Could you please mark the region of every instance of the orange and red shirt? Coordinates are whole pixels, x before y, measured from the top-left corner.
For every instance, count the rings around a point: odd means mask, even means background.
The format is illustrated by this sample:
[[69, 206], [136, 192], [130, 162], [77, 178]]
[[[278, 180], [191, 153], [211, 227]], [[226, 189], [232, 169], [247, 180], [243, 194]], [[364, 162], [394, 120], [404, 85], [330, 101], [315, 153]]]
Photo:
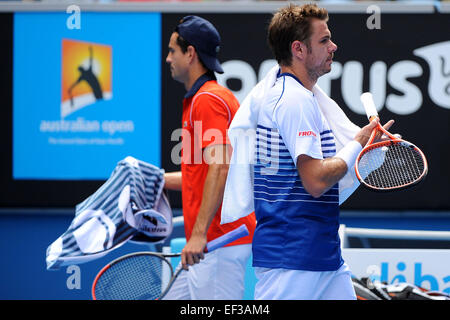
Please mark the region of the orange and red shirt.
[[[201, 205], [205, 180], [208, 172], [208, 165], [203, 158], [203, 151], [206, 147], [219, 144], [224, 145], [229, 145], [227, 130], [240, 104], [230, 90], [218, 84], [213, 76], [206, 74], [199, 78], [183, 100], [182, 125], [182, 148], [181, 152], [182, 158], [181, 164], [182, 178], [182, 201], [186, 239], [189, 240]], [[237, 240], [229, 245], [234, 245], [251, 243], [256, 223], [254, 213], [228, 224], [221, 224], [221, 205], [213, 218], [207, 234], [207, 241], [210, 241], [236, 228], [245, 223], [249, 231], [250, 235]]]

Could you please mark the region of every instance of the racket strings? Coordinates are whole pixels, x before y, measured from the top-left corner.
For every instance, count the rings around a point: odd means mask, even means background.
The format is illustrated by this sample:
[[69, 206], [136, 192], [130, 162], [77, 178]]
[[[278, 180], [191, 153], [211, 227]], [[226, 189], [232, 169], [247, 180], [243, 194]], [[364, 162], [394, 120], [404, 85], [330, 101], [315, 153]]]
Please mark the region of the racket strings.
[[110, 266], [99, 278], [95, 287], [96, 300], [156, 300], [160, 295], [162, 290], [164, 269], [171, 268], [166, 260], [157, 256], [141, 255], [128, 258], [119, 261]]
[[413, 146], [405, 143], [392, 143], [392, 144], [370, 149], [363, 154], [358, 163], [358, 170], [365, 183], [370, 186], [380, 189], [387, 189], [399, 187], [414, 183], [421, 177], [425, 169], [425, 163], [420, 152], [416, 150]]

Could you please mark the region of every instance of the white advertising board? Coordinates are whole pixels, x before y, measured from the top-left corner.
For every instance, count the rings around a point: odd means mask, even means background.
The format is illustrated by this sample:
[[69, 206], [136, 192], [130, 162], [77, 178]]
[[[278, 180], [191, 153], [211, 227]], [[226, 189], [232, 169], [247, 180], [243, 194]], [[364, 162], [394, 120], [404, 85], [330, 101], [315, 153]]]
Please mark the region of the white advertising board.
[[387, 282], [388, 284], [406, 282], [433, 291], [439, 291], [450, 294], [450, 250], [446, 249], [360, 249], [344, 248], [342, 254], [344, 259], [351, 269], [353, 274], [358, 278], [368, 277], [373, 281]]

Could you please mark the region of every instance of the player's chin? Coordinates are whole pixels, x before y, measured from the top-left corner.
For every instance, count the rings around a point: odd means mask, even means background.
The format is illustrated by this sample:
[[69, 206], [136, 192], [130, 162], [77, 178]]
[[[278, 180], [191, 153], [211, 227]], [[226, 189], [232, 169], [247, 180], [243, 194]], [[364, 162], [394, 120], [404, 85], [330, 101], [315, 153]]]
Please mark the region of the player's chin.
[[322, 68], [322, 71], [320, 75], [321, 76], [330, 72], [331, 70], [331, 66], [326, 67]]
[[330, 72], [332, 67], [333, 61], [332, 59], [328, 59], [330, 60], [326, 60], [324, 67], [324, 69], [328, 70], [326, 71], [329, 72]]
[[171, 75], [172, 79], [177, 80], [175, 81], [179, 81], [178, 79], [178, 75], [173, 68], [172, 70], [171, 68]]

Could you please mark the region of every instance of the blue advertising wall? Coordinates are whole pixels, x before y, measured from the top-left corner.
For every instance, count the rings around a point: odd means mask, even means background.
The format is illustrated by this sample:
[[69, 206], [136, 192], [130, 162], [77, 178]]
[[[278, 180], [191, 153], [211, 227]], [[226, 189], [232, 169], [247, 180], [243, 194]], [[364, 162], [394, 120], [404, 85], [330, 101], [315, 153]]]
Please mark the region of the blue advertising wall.
[[[11, 125], [6, 121], [3, 128], [11, 129], [12, 136], [2, 147], [8, 156], [3, 158], [1, 180], [4, 199], [10, 199], [17, 196], [25, 208], [27, 200], [34, 197], [49, 202], [61, 197], [62, 203], [71, 198], [74, 205], [85, 199], [74, 190], [84, 189], [87, 194], [91, 193], [109, 177], [118, 161], [130, 155], [155, 165], [160, 166], [161, 97], [161, 14], [157, 12], [134, 13], [83, 12], [80, 29], [67, 27], [67, 15], [64, 11], [56, 12], [28, 12], [2, 13], [0, 18], [3, 28], [2, 38], [4, 46], [2, 57], [9, 58], [8, 50], [12, 50], [12, 69], [7, 62], [2, 67], [2, 79], [7, 89], [11, 79], [13, 89], [2, 96], [6, 104], [11, 93]], [[46, 270], [45, 253], [49, 245], [67, 230], [75, 214], [73, 206], [61, 209], [0, 209], [0, 299], [49, 299], [64, 300], [91, 299], [91, 285], [96, 274], [107, 262], [126, 253], [145, 250], [156, 250], [153, 245], [127, 243], [105, 257], [80, 266], [78, 270], [70, 270], [65, 267], [51, 272]], [[107, 66], [111, 75], [111, 95], [105, 99], [93, 101], [66, 115], [62, 116], [63, 41], [93, 44], [96, 60], [96, 46], [109, 46], [111, 54], [111, 64]], [[2, 119], [9, 119], [7, 104], [3, 110], [6, 114]], [[70, 276], [79, 273], [79, 284]], [[87, 124], [95, 124], [88, 130], [82, 130]], [[10, 40], [7, 33], [12, 26], [11, 36]], [[54, 186], [46, 189], [45, 183]], [[46, 195], [38, 194], [45, 189]]]
[[[129, 155], [158, 166], [160, 162], [160, 74], [161, 62], [160, 33], [161, 17], [159, 13], [83, 13], [81, 29], [71, 29], [66, 26], [67, 13], [15, 13], [14, 18], [14, 35], [13, 124], [13, 179], [56, 179], [80, 180], [87, 179], [106, 179], [117, 162]], [[96, 47], [108, 45], [112, 58], [98, 68], [107, 68], [111, 89], [103, 99], [89, 102], [81, 108], [67, 114], [62, 112], [62, 88], [64, 80], [62, 70], [63, 66], [62, 41], [87, 42], [94, 46], [93, 61], [97, 62]], [[71, 63], [70, 68], [75, 69], [79, 67], [70, 60], [63, 63]]]

